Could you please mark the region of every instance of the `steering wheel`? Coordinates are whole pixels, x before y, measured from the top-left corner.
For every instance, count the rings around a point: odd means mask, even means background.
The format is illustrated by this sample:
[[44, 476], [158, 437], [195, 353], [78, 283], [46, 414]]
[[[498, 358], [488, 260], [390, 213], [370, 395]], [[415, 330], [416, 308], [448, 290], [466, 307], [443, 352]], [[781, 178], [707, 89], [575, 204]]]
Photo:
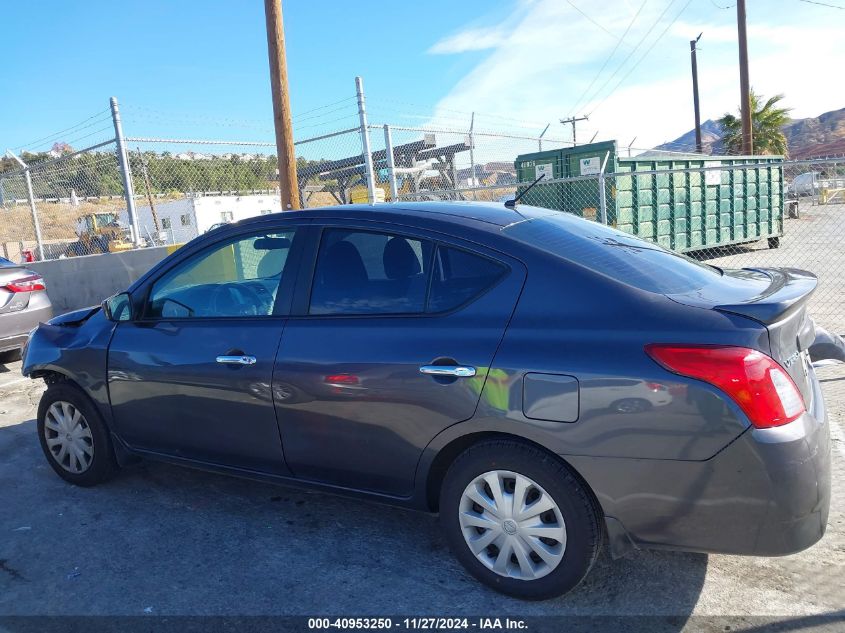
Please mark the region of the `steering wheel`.
[[212, 292], [210, 300], [212, 314], [216, 316], [254, 316], [266, 313], [266, 301], [252, 288], [246, 285], [238, 283], [227, 283], [215, 286]]

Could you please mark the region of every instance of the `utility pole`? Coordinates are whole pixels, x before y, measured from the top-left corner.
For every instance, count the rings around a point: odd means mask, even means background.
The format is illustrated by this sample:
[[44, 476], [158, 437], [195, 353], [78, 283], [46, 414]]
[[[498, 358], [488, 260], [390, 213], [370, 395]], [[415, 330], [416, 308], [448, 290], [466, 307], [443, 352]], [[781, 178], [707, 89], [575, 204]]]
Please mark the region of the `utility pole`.
[[742, 141], [742, 151], [744, 155], [753, 155], [753, 138], [748, 59], [746, 22], [746, 11], [745, 0], [737, 0], [737, 12], [739, 52], [741, 99]]
[[157, 239], [160, 232], [160, 226], [151, 190], [151, 185], [146, 162], [139, 146], [137, 149], [142, 171], [147, 197], [150, 207]]
[[275, 128], [282, 210], [294, 210], [300, 208], [300, 197], [297, 177], [287, 72], [285, 46], [281, 0], [264, 0], [271, 86]]
[[577, 145], [576, 138], [576, 123], [580, 121], [584, 121], [588, 120], [588, 116], [585, 115], [581, 117], [572, 117], [565, 119], [561, 119], [559, 123], [566, 124], [572, 124], [572, 130], [573, 146]]
[[691, 66], [692, 70], [693, 94], [695, 125], [696, 153], [703, 153], [701, 130], [700, 110], [699, 99], [698, 80], [696, 50], [696, 46], [703, 33], [700, 33], [696, 39], [690, 41]]

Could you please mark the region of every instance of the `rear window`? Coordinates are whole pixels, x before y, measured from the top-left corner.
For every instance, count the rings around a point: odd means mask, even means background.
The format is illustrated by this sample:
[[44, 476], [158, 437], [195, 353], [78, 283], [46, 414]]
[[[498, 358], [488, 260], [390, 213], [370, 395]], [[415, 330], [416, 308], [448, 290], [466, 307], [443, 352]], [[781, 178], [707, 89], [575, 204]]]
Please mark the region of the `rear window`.
[[631, 235], [603, 225], [563, 214], [525, 220], [506, 227], [502, 230], [512, 238], [603, 274], [640, 289], [661, 294], [677, 294], [693, 291], [712, 283], [721, 277], [720, 270]]

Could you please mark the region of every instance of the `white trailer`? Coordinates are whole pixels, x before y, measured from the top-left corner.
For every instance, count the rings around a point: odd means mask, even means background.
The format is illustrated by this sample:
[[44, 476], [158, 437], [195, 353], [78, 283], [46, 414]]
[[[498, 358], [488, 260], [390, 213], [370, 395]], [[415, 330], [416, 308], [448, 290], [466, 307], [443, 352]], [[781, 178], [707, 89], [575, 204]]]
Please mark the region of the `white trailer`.
[[[135, 205], [142, 239], [153, 239], [170, 243], [184, 243], [222, 223], [229, 223], [252, 217], [282, 211], [279, 195], [269, 194], [231, 195], [198, 195], [175, 200], [164, 200], [154, 201], [160, 236], [157, 236], [152, 212], [149, 205]], [[128, 227], [128, 215], [124, 209], [120, 214], [120, 222]]]

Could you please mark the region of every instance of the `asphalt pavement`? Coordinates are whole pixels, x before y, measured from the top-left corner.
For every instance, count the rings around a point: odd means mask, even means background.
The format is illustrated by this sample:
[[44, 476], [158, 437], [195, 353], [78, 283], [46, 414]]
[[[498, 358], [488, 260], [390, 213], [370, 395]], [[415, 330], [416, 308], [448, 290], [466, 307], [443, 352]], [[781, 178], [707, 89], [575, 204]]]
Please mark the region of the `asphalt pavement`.
[[149, 462], [126, 468], [111, 483], [87, 490], [66, 484], [52, 472], [38, 446], [34, 418], [43, 383], [21, 379], [18, 361], [0, 368], [0, 615], [448, 615], [677, 615], [678, 629], [697, 621], [689, 615], [769, 616], [796, 630], [815, 621], [813, 615], [845, 615], [845, 440], [845, 369], [827, 368], [820, 373], [829, 408], [834, 445], [833, 501], [827, 533], [822, 541], [805, 552], [779, 559], [662, 552], [640, 552], [627, 559], [613, 561], [604, 553], [584, 583], [567, 596], [546, 602], [526, 603], [497, 594], [470, 578], [448, 552], [434, 516], [318, 493], [312, 493]]

